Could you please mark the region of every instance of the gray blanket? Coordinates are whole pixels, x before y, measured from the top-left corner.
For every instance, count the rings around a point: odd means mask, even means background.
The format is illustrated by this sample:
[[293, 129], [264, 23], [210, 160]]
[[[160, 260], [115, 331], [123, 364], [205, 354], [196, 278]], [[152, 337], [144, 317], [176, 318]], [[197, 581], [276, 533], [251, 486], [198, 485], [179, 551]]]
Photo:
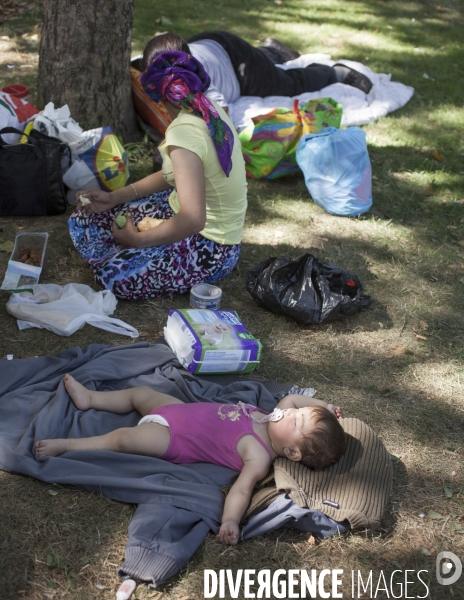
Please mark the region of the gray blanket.
[[70, 400], [62, 380], [65, 373], [70, 373], [80, 382], [91, 389], [112, 390], [141, 385], [147, 385], [187, 402], [208, 402], [235, 403], [240, 400], [256, 405], [266, 411], [272, 411], [277, 399], [260, 382], [235, 382], [225, 386], [195, 378], [182, 369], [169, 348], [161, 344], [138, 343], [116, 347], [91, 345], [84, 349], [75, 347], [58, 355], [5, 361], [0, 363], [0, 469], [20, 473], [45, 481], [72, 485], [91, 491], [96, 491], [112, 499], [139, 504], [130, 524], [124, 564], [119, 568], [119, 575], [157, 586], [180, 570], [198, 547], [210, 529], [217, 533], [221, 519], [223, 499], [220, 487], [230, 485], [238, 473], [225, 467], [208, 464], [176, 465], [155, 458], [125, 455], [123, 462], [120, 455], [109, 451], [73, 452], [36, 461], [33, 451], [35, 441], [48, 438], [93, 436], [106, 433], [116, 428], [136, 425], [141, 415], [135, 412], [119, 415], [96, 410], [78, 411]]

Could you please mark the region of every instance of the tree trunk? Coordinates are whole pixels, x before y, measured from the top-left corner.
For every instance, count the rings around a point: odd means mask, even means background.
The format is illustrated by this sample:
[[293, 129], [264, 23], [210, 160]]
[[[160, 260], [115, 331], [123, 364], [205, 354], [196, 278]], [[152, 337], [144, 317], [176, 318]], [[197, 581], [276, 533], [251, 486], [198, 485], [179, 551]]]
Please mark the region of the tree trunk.
[[57, 109], [67, 103], [72, 116], [84, 130], [107, 125], [126, 142], [135, 138], [138, 133], [132, 99], [129, 67], [131, 55], [131, 35], [134, 0], [81, 0], [74, 2], [59, 0], [43, 0], [43, 23], [39, 57], [38, 92], [39, 107], [53, 101]]

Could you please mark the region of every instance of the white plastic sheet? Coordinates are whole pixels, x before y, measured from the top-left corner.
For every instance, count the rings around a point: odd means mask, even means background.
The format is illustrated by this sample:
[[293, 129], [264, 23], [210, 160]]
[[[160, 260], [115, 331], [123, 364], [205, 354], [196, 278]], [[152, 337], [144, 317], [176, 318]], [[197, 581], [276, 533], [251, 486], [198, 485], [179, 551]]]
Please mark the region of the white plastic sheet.
[[83, 284], [70, 283], [64, 286], [53, 284], [38, 284], [33, 294], [26, 292], [12, 295], [6, 305], [7, 312], [18, 319], [18, 326], [20, 330], [35, 327], [47, 329], [58, 335], [69, 336], [82, 327], [87, 323], [107, 331], [136, 338], [139, 334], [135, 328], [121, 320], [110, 317], [117, 305], [117, 299], [111, 291], [107, 290], [96, 292], [88, 286]]
[[356, 88], [342, 83], [335, 83], [313, 92], [307, 92], [293, 97], [279, 96], [258, 97], [254, 96], [242, 96], [235, 102], [229, 104], [230, 117], [238, 131], [252, 123], [252, 118], [267, 113], [275, 107], [286, 108], [291, 110], [295, 99], [302, 105], [314, 99], [329, 97], [342, 105], [343, 111], [341, 127], [364, 125], [373, 121], [377, 120], [402, 107], [410, 100], [414, 93], [414, 88], [395, 81], [391, 81], [391, 75], [384, 73], [375, 73], [368, 67], [359, 62], [342, 59], [335, 61], [330, 60], [330, 55], [318, 54], [308, 54], [278, 66], [282, 68], [306, 67], [313, 62], [333, 66], [337, 61], [366, 75], [373, 82], [373, 87], [368, 95]]

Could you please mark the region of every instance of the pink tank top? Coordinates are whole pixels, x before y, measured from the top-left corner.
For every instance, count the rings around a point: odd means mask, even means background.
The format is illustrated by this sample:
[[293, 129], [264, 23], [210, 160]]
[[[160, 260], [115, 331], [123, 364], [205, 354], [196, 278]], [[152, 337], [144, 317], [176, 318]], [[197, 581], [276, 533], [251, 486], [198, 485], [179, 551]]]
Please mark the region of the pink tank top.
[[[201, 402], [194, 403], [166, 405], [153, 410], [151, 414], [157, 414], [163, 416], [169, 424], [170, 432], [170, 443], [166, 452], [162, 458], [172, 463], [183, 463], [206, 462], [221, 465], [239, 471], [243, 469], [243, 462], [236, 448], [239, 439], [245, 435], [249, 434], [256, 438], [267, 451], [272, 462], [273, 456], [269, 448], [253, 430], [251, 418], [247, 417], [240, 408], [233, 404], [224, 404]], [[258, 408], [247, 405], [247, 412], [257, 411], [268, 414]]]

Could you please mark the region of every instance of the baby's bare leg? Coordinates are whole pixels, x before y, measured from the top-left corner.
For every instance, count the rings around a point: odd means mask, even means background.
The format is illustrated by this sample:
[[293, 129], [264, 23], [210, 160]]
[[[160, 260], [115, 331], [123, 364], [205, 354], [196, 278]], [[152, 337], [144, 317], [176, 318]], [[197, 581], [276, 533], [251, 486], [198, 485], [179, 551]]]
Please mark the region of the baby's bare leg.
[[169, 395], [158, 392], [148, 387], [137, 387], [124, 390], [120, 390], [105, 392], [90, 391], [74, 379], [71, 375], [67, 374], [64, 378], [64, 383], [67, 391], [77, 408], [81, 410], [87, 410], [91, 408], [119, 414], [124, 414], [136, 410], [143, 416], [148, 414], [157, 407], [169, 404], [175, 404], [183, 402]]
[[149, 423], [134, 427], [121, 428], [104, 435], [86, 438], [54, 439], [38, 441], [35, 445], [36, 458], [42, 458], [48, 456], [57, 456], [65, 452], [74, 451], [102, 450], [156, 457], [162, 457], [167, 450], [170, 440], [170, 431], [168, 427], [154, 423]]

